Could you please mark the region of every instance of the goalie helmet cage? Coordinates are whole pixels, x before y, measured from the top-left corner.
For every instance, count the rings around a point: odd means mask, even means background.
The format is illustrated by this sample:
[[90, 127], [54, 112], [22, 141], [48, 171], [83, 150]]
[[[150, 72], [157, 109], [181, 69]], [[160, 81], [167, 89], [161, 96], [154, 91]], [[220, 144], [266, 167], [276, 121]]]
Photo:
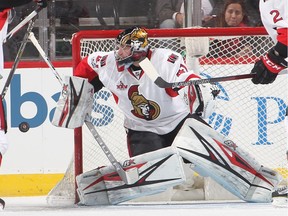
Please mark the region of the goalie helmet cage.
[[[284, 121], [287, 99], [287, 75], [277, 78], [273, 84], [265, 85], [254, 85], [250, 79], [230, 81], [216, 84], [221, 91], [217, 98], [218, 104], [217, 108], [207, 120], [214, 129], [227, 136], [253, 156], [263, 165], [279, 171], [286, 181], [288, 175], [286, 158], [287, 138], [285, 130]], [[212, 77], [250, 73], [254, 63], [274, 45], [263, 27], [255, 28], [200, 28], [178, 29], [147, 29], [151, 48], [168, 48], [182, 54], [186, 59], [189, 68], [193, 68], [204, 77]], [[48, 196], [50, 203], [58, 204], [62, 201], [73, 200], [77, 197], [75, 187], [75, 176], [83, 172], [105, 165], [110, 165], [109, 161], [87, 129], [83, 126], [74, 130], [75, 150], [74, 156], [63, 178], [51, 191]], [[105, 88], [95, 94], [92, 115], [94, 124], [102, 138], [118, 161], [122, 161], [128, 158], [125, 131], [123, 127], [123, 117], [113, 99], [112, 93]], [[73, 60], [73, 69], [86, 56], [95, 51], [114, 51], [114, 40], [121, 30], [89, 30], [77, 32], [72, 38]], [[223, 190], [208, 184], [203, 187], [205, 199], [219, 199]], [[201, 52], [201, 47], [208, 48], [206, 53]], [[197, 49], [200, 50], [201, 56], [197, 55]], [[203, 45], [203, 39], [208, 39]], [[221, 199], [231, 199], [225, 196]]]

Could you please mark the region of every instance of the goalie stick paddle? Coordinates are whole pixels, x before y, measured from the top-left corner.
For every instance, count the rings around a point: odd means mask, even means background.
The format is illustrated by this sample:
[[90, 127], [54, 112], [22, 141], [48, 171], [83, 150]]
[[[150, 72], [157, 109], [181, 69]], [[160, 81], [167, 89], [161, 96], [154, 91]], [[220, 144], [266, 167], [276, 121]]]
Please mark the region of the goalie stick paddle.
[[[111, 163], [114, 167], [116, 171], [119, 175], [123, 182], [128, 185], [133, 184], [139, 180], [139, 175], [138, 170], [137, 168], [133, 168], [125, 171], [121, 165], [116, 159], [107, 146], [97, 131], [94, 126], [90, 121], [91, 120], [85, 120], [85, 123], [91, 133]], [[53, 72], [53, 73], [63, 88], [64, 84], [62, 78], [56, 70], [52, 63], [49, 59], [40, 45], [38, 41], [35, 37], [33, 33], [30, 32], [29, 37], [29, 38], [44, 60], [49, 67]]]
[[147, 75], [158, 87], [163, 88], [176, 88], [185, 86], [201, 84], [210, 83], [220, 82], [227, 81], [243, 79], [252, 78], [256, 75], [254, 74], [246, 74], [229, 76], [221, 77], [209, 78], [205, 79], [193, 80], [178, 82], [169, 82], [165, 81], [162, 77], [161, 78], [153, 65], [148, 58], [146, 58], [139, 63], [141, 67]]

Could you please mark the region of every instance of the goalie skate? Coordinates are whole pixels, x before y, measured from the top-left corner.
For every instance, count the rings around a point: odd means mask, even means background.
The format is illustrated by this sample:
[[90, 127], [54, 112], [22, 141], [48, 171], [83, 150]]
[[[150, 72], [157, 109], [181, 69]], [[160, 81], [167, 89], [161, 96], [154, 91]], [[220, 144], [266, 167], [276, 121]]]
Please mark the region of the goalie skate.
[[0, 208], [2, 211], [5, 207], [5, 202], [1, 197], [0, 199]]
[[272, 204], [276, 206], [283, 207], [288, 207], [288, 188], [287, 186], [283, 186], [285, 187], [282, 187], [276, 190], [272, 193], [272, 200], [273, 198]]
[[182, 164], [182, 159], [174, 148], [170, 147], [141, 155], [135, 157], [125, 161], [122, 163], [125, 170], [128, 170], [137, 167], [139, 172], [139, 180], [133, 184], [128, 185], [123, 182], [112, 165], [92, 170], [77, 176], [76, 180], [78, 188], [77, 190], [80, 200], [79, 205], [103, 205], [116, 204], [136, 198], [159, 193], [162, 192], [171, 187], [183, 183], [185, 180], [185, 176]]
[[209, 125], [200, 118], [195, 116], [195, 118], [187, 119], [176, 138], [173, 145], [177, 147], [181, 156], [191, 162], [195, 165], [194, 170], [203, 176], [209, 176], [230, 192], [242, 200], [252, 202], [272, 202], [272, 192], [279, 183], [281, 179], [280, 175], [275, 171], [261, 165], [246, 152], [241, 149], [233, 142], [212, 129]]

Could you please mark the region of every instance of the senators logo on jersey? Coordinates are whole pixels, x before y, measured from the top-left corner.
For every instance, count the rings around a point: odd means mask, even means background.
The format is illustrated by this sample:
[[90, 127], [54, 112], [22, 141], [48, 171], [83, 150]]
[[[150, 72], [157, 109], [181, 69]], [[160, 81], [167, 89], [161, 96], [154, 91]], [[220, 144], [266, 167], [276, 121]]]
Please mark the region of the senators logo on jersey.
[[160, 113], [160, 109], [159, 105], [155, 102], [147, 99], [141, 94], [140, 94], [138, 89], [138, 85], [133, 85], [135, 86], [131, 86], [128, 92], [128, 96], [130, 100], [133, 107], [133, 110], [131, 110], [134, 116], [147, 120], [152, 120], [156, 119], [159, 115]]

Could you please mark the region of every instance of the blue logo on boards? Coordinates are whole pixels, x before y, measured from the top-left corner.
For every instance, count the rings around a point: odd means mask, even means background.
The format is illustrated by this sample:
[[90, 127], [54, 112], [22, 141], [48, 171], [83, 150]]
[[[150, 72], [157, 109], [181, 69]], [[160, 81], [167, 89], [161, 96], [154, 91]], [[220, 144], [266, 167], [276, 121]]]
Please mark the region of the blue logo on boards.
[[[51, 121], [55, 112], [55, 108], [49, 111], [48, 109], [48, 105], [45, 99], [42, 95], [37, 92], [27, 92], [23, 94], [21, 92], [21, 77], [19, 74], [15, 74], [13, 77], [10, 87], [9, 86], [10, 92], [10, 105], [11, 121], [7, 123], [11, 128], [18, 127], [21, 122], [25, 122], [29, 123], [30, 127], [33, 128], [40, 126], [43, 124], [47, 117], [48, 113], [49, 112], [49, 120]], [[22, 115], [21, 110], [21, 106], [27, 102], [33, 103], [36, 107], [37, 112], [34, 116], [30, 118], [26, 118]], [[50, 97], [55, 101], [55, 105], [58, 100], [60, 95], [59, 91]], [[6, 111], [7, 111], [7, 106], [4, 98], [3, 104]]]
[[[259, 145], [271, 145], [272, 143], [268, 138], [268, 126], [270, 125], [277, 124], [283, 121], [285, 117], [287, 105], [286, 105], [284, 100], [280, 98], [276, 97], [266, 96], [268, 97], [251, 97], [251, 101], [255, 100], [258, 106], [254, 108], [257, 109], [257, 129], [254, 131], [258, 133], [258, 140], [252, 144]], [[233, 119], [229, 116], [225, 116], [220, 113], [213, 112], [209, 118], [209, 124], [213, 126], [214, 129], [218, 131], [225, 136], [227, 136], [230, 134], [233, 123]], [[226, 90], [220, 83], [216, 83], [217, 88], [222, 92], [217, 96], [217, 100], [231, 101], [230, 100], [229, 94]], [[274, 116], [269, 115], [268, 108], [270, 105], [274, 105], [274, 110], [278, 110], [278, 115]], [[212, 77], [204, 73], [201, 73], [202, 76], [209, 78]]]
[[[21, 89], [21, 77], [19, 74], [15, 74], [12, 80], [10, 88], [10, 99], [11, 103], [10, 105], [11, 121], [7, 123], [12, 128], [18, 127], [21, 122], [28, 122], [31, 128], [35, 128], [41, 126], [46, 120], [48, 115], [50, 123], [56, 108], [54, 106], [50, 111], [46, 100], [42, 95], [37, 92], [27, 92], [22, 94]], [[260, 145], [269, 145], [273, 143], [269, 139], [268, 126], [276, 125], [284, 120], [287, 105], [283, 99], [277, 97], [267, 96], [263, 96], [259, 97], [251, 97], [251, 101], [254, 101], [253, 106], [255, 106], [257, 118], [257, 128], [255, 128], [255, 134], [257, 131], [258, 137], [253, 144]], [[101, 90], [94, 95], [93, 112], [93, 116], [91, 120], [94, 125], [99, 127], [107, 125], [112, 123], [115, 116], [114, 107], [111, 107], [107, 101], [112, 99], [112, 94], [105, 90]], [[223, 135], [228, 136], [233, 126], [233, 120], [231, 116], [226, 116], [221, 113], [213, 112], [209, 118], [209, 122], [215, 130], [219, 131]], [[27, 102], [33, 103], [36, 107], [36, 111], [35, 115], [29, 118], [24, 117], [21, 112], [21, 106]], [[217, 95], [217, 100], [230, 101], [229, 94], [221, 84], [216, 83], [217, 87], [221, 90], [221, 94]], [[56, 105], [60, 95], [60, 91], [51, 96]], [[268, 107], [273, 105], [273, 110], [277, 110], [276, 115], [272, 116], [269, 112]], [[4, 99], [4, 106], [7, 111], [6, 103]]]

